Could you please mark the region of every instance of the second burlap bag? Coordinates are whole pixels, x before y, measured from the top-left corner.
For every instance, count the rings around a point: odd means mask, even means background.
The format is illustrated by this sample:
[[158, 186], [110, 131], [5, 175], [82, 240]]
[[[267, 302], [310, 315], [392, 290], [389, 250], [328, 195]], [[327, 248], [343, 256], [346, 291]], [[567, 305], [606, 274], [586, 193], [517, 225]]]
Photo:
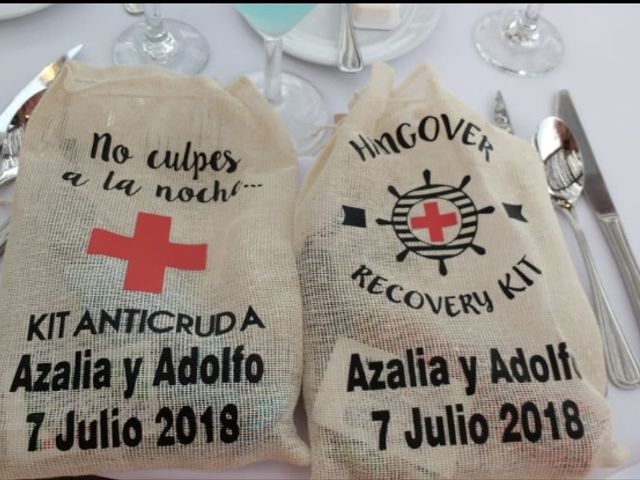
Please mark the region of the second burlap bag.
[[305, 466], [309, 461], [308, 448], [297, 435], [293, 421], [302, 371], [300, 298], [292, 245], [293, 213], [298, 163], [287, 130], [261, 95], [245, 77], [226, 87], [207, 77], [188, 77], [156, 68], [95, 68], [72, 62], [44, 97], [30, 120], [22, 152], [15, 205], [0, 294], [0, 478], [27, 478], [75, 475], [111, 471], [170, 468], [208, 469], [234, 467], [267, 458]]
[[360, 92], [305, 180], [296, 213], [296, 249], [303, 294], [305, 370], [303, 390], [310, 423], [313, 479], [567, 478], [584, 476], [592, 468], [620, 463], [621, 453], [611, 438], [611, 413], [603, 393], [606, 386], [600, 332], [567, 253], [547, 192], [542, 164], [529, 144], [492, 126], [440, 86], [429, 66], [418, 67], [398, 88], [393, 88], [394, 74], [388, 66], [377, 65], [369, 85]]

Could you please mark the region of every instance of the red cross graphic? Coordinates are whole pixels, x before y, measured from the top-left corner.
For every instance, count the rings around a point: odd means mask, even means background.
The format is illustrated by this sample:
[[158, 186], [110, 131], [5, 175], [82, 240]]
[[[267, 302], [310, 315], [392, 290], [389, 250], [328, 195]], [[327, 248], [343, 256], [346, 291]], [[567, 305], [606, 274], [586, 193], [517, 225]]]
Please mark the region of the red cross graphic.
[[420, 217], [410, 217], [410, 225], [412, 229], [428, 229], [428, 240], [432, 242], [444, 242], [444, 229], [448, 227], [457, 225], [458, 222], [456, 213], [452, 213], [440, 214], [437, 202], [426, 202], [423, 204], [424, 216]]
[[154, 293], [161, 293], [163, 289], [165, 269], [169, 267], [184, 270], [204, 270], [206, 266], [207, 244], [194, 245], [171, 243], [169, 240], [172, 217], [161, 216], [142, 212], [137, 215], [135, 230], [133, 237], [127, 237], [102, 229], [96, 228], [92, 231], [88, 247], [87, 253], [91, 255], [104, 255], [128, 261], [123, 289], [127, 290]]

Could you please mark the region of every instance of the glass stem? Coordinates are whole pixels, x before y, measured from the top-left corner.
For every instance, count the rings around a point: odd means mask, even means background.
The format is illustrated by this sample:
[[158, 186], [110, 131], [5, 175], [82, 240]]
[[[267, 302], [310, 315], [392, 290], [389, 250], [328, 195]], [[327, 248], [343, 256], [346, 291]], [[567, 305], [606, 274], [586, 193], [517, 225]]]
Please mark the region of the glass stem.
[[537, 28], [538, 21], [543, 4], [528, 4], [524, 12], [523, 16], [521, 20], [523, 26], [529, 30], [533, 30]]
[[265, 45], [266, 59], [264, 77], [264, 95], [269, 102], [276, 104], [280, 102], [282, 97], [281, 84], [283, 42], [281, 36], [276, 38], [265, 36]]
[[161, 42], [167, 37], [167, 31], [165, 27], [161, 13], [161, 4], [144, 4], [145, 24], [145, 34], [147, 41], [154, 42]]
[[504, 33], [507, 39], [516, 44], [525, 47], [533, 47], [537, 45], [539, 40], [540, 35], [538, 29], [538, 22], [543, 4], [528, 4], [525, 10], [513, 21], [507, 27]]

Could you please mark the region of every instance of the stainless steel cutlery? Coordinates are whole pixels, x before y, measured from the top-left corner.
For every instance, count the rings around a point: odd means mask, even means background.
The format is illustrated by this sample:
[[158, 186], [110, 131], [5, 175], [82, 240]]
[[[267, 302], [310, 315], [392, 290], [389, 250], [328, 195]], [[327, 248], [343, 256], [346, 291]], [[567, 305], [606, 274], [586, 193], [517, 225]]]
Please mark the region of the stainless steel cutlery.
[[341, 3], [341, 21], [339, 43], [339, 49], [338, 66], [341, 71], [348, 73], [356, 73], [361, 71], [364, 66], [356, 34], [354, 28], [351, 8], [351, 4]]
[[[594, 208], [600, 224], [609, 240], [624, 278], [635, 310], [640, 308], [640, 275], [616, 212], [568, 93], [561, 91], [558, 100], [558, 114], [567, 118], [567, 124], [557, 117], [549, 117], [540, 123], [534, 139], [534, 143], [544, 163], [549, 191], [555, 205], [564, 212], [574, 231], [586, 265], [595, 300], [595, 311], [602, 333], [607, 373], [611, 383], [619, 388], [628, 389], [640, 387], [640, 366], [635, 358], [611, 307], [600, 279], [584, 233], [580, 227], [573, 207], [583, 190]], [[502, 94], [498, 91], [495, 99], [493, 115], [494, 124], [508, 132], [513, 133], [510, 117]], [[574, 139], [572, 126], [577, 130]], [[585, 151], [580, 151], [584, 145]]]
[[602, 333], [603, 347], [608, 377], [612, 384], [621, 389], [630, 389], [640, 385], [640, 366], [634, 356], [612, 308], [601, 280], [585, 234], [580, 225], [574, 206], [582, 193], [585, 185], [583, 161], [575, 139], [566, 124], [559, 117], [546, 117], [539, 125], [534, 138], [534, 144], [544, 164], [549, 192], [555, 206], [564, 213], [573, 230], [585, 263], [594, 299], [596, 316]]
[[[16, 178], [19, 166], [19, 154], [24, 130], [30, 114], [38, 100], [38, 96], [51, 84], [60, 72], [65, 63], [76, 56], [84, 45], [77, 45], [41, 70], [13, 99], [0, 115], [0, 146], [1, 150], [0, 163], [0, 187]], [[2, 255], [7, 240], [9, 227], [9, 218], [0, 223], [0, 255]]]
[[584, 161], [585, 187], [584, 192], [592, 207], [595, 212], [596, 218], [606, 238], [624, 282], [637, 321], [640, 322], [640, 270], [629, 245], [622, 224], [597, 163], [596, 158], [591, 148], [568, 91], [564, 89], [558, 93], [556, 112], [565, 121], [575, 136]]

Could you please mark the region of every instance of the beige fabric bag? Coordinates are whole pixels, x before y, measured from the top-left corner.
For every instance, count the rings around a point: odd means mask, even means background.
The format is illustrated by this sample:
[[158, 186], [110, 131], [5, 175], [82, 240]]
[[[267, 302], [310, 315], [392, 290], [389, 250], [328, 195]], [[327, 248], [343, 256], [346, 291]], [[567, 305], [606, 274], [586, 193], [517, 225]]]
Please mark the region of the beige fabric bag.
[[292, 246], [293, 210], [297, 177], [297, 160], [286, 131], [262, 96], [243, 78], [225, 88], [205, 77], [187, 77], [153, 68], [93, 68], [75, 62], [66, 69], [41, 102], [31, 120], [23, 147], [15, 210], [4, 268], [0, 313], [0, 478], [38, 477], [150, 468], [228, 468], [267, 458], [302, 465], [309, 464], [308, 449], [298, 436], [292, 418], [300, 387], [302, 366], [300, 294]]
[[305, 181], [296, 211], [296, 251], [303, 295], [305, 370], [303, 390], [310, 423], [313, 479], [566, 478], [583, 476], [591, 468], [619, 463], [621, 454], [611, 439], [611, 415], [603, 394], [606, 383], [599, 330], [569, 258], [546, 190], [542, 164], [528, 143], [493, 127], [441, 87], [428, 66], [418, 68], [396, 89], [392, 88], [393, 74], [389, 66], [376, 65], [370, 84], [359, 94]]

